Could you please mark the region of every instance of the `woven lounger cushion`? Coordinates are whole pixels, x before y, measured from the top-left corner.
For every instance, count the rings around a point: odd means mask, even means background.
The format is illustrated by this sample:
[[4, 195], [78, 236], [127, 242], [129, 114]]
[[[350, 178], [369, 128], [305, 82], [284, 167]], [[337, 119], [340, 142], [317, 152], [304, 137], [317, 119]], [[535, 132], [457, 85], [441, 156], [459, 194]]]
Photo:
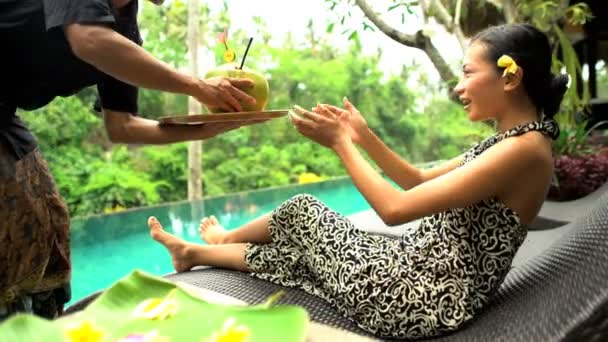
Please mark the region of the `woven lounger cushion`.
[[[534, 220], [539, 222], [533, 222], [533, 226], [539, 227], [535, 229], [548, 229], [553, 223], [549, 221], [562, 222], [570, 222], [580, 215], [583, 212], [589, 208], [593, 207], [598, 201], [608, 190], [608, 181], [600, 187], [584, 197], [574, 200], [561, 202], [551, 201], [545, 201], [540, 211], [536, 220]], [[545, 228], [542, 226], [548, 226]], [[534, 229], [535, 227], [530, 228]]]

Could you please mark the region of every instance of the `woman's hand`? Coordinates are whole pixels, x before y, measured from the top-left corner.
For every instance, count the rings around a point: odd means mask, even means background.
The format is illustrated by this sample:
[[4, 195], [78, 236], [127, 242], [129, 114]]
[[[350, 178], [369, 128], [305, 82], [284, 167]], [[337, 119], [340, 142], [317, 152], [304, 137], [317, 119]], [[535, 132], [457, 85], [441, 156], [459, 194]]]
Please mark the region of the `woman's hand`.
[[295, 116], [291, 116], [291, 120], [294, 124], [296, 128], [301, 134], [318, 143], [334, 150], [344, 144], [352, 143], [349, 135], [347, 123], [344, 121], [345, 117], [340, 118], [333, 113], [326, 105], [318, 105], [313, 112], [305, 110], [298, 106], [294, 106], [294, 110], [301, 118]]
[[329, 110], [342, 121], [346, 123], [348, 127], [349, 134], [353, 142], [360, 145], [363, 134], [368, 130], [368, 126], [366, 121], [361, 114], [349, 100], [345, 97], [343, 101], [345, 109], [330, 105], [326, 105], [328, 110]]
[[238, 111], [242, 111], [242, 107], [241, 103], [255, 104], [257, 100], [242, 90], [253, 86], [253, 81], [246, 79], [241, 79], [221, 77], [214, 77], [200, 81], [197, 90], [192, 94], [195, 98], [206, 105], [209, 109], [220, 109], [229, 112]]

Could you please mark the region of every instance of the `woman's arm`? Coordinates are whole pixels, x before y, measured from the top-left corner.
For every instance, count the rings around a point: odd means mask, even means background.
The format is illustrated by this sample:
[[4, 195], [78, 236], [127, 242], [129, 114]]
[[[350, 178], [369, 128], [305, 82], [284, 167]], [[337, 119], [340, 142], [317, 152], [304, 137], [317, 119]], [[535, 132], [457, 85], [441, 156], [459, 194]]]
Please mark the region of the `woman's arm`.
[[[457, 167], [461, 160], [461, 156], [440, 166], [428, 170], [420, 169], [412, 165], [402, 158], [392, 150], [369, 128], [365, 119], [356, 107], [345, 97], [343, 101], [345, 109], [330, 105], [323, 105], [322, 107], [336, 116], [342, 117], [345, 122], [352, 141], [360, 145], [378, 166], [382, 169], [384, 173], [402, 188], [406, 190], [451, 171]], [[321, 106], [317, 106], [314, 111], [321, 113]]]
[[456, 157], [441, 164], [432, 168], [426, 169], [421, 170], [422, 175], [423, 183], [443, 175], [452, 171], [459, 166], [463, 159], [463, 155], [459, 155], [461, 156]]
[[360, 145], [374, 162], [377, 164], [384, 173], [404, 190], [409, 189], [423, 182], [423, 172], [419, 169], [406, 161], [389, 148], [371, 129], [367, 129], [364, 133], [360, 135]]
[[338, 155], [357, 188], [384, 222], [389, 225], [397, 225], [451, 208], [460, 208], [491, 198], [509, 194], [530, 169], [545, 162], [537, 145], [523, 142], [519, 139], [506, 139], [491, 147], [475, 159], [460, 167], [405, 191], [397, 190], [375, 170], [362, 156], [355, 146], [348, 131], [348, 117], [334, 114], [322, 106], [319, 111], [314, 113], [296, 107], [296, 112], [302, 115], [303, 119], [295, 117], [291, 118], [299, 132], [317, 142], [332, 149]]
[[540, 155], [530, 144], [518, 144], [517, 140], [508, 139], [490, 148], [474, 160], [461, 167], [425, 182], [407, 191], [400, 191], [394, 188], [378, 174], [360, 154], [353, 144], [343, 144], [336, 146], [335, 151], [342, 161], [356, 186], [385, 223], [389, 225], [397, 225], [451, 208], [464, 207], [499, 195], [509, 190], [519, 177], [524, 177], [527, 169], [542, 161]]
[[360, 145], [389, 178], [399, 185], [402, 189], [406, 190], [451, 171], [457, 167], [462, 159], [460, 156], [439, 166], [429, 169], [420, 169], [412, 165], [402, 158], [387, 146], [371, 129], [367, 129], [360, 137]]

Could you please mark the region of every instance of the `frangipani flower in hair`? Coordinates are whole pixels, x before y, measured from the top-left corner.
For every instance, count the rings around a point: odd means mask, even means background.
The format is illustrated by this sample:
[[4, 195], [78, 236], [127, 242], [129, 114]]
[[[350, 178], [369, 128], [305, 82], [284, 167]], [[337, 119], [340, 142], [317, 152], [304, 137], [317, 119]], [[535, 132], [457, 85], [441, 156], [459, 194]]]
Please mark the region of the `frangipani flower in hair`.
[[503, 72], [503, 77], [507, 75], [508, 74], [514, 74], [518, 71], [518, 66], [516, 62], [508, 55], [503, 55], [498, 59], [497, 63], [497, 67], [505, 68]]

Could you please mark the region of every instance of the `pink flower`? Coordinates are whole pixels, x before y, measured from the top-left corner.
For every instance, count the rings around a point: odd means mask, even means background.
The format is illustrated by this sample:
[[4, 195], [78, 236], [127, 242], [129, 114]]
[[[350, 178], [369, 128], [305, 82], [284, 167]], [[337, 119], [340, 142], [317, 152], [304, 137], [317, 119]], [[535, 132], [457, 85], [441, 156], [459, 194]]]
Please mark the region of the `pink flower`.
[[228, 35], [227, 29], [224, 29], [224, 31], [217, 34], [217, 36], [218, 42], [222, 44], [227, 45], [227, 41]]
[[130, 334], [116, 341], [117, 342], [169, 342], [170, 340], [168, 337], [159, 335], [157, 331], [154, 330], [145, 334], [140, 333], [136, 333]]

